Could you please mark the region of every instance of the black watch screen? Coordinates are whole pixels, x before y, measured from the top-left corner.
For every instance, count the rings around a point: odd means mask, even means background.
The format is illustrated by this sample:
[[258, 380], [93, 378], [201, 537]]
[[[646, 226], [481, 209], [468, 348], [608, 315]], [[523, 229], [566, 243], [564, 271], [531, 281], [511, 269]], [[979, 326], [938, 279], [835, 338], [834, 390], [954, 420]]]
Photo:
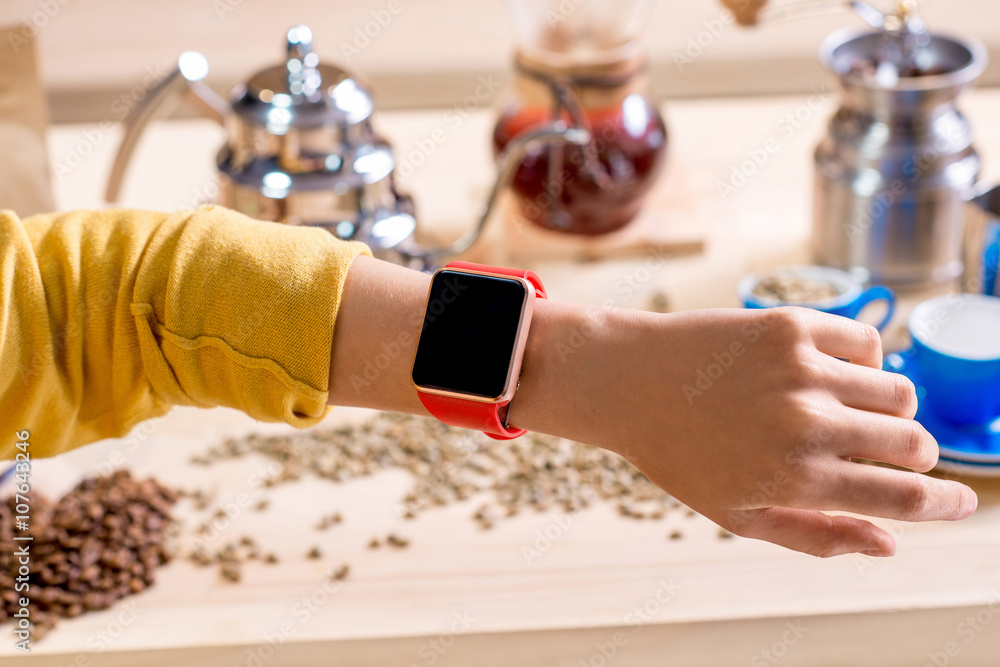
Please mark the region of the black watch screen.
[[444, 269], [433, 277], [412, 371], [412, 381], [420, 388], [441, 390], [493, 399], [501, 396], [505, 391], [518, 337], [522, 315], [528, 296], [525, 284], [516, 279], [466, 273]]

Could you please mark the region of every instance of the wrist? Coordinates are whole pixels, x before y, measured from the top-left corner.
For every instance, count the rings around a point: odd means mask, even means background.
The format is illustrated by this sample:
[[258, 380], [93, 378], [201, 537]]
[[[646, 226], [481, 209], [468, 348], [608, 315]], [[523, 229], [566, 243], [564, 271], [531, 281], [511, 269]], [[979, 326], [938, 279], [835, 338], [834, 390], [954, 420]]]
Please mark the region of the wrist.
[[511, 402], [510, 417], [512, 426], [538, 432], [590, 442], [601, 420], [607, 416], [599, 398], [602, 392], [593, 390], [607, 382], [600, 352], [615, 327], [614, 322], [619, 316], [617, 309], [552, 301], [538, 301], [536, 306], [523, 360], [519, 388]]
[[[418, 414], [427, 414], [409, 377], [425, 308], [430, 276], [367, 257], [358, 257], [350, 268], [334, 331], [328, 403]], [[510, 402], [510, 426], [596, 444], [606, 440], [599, 432], [608, 417], [605, 402], [614, 371], [609, 354], [623, 343], [612, 338], [622, 331], [621, 320], [634, 311], [537, 299], [526, 343], [518, 388]]]

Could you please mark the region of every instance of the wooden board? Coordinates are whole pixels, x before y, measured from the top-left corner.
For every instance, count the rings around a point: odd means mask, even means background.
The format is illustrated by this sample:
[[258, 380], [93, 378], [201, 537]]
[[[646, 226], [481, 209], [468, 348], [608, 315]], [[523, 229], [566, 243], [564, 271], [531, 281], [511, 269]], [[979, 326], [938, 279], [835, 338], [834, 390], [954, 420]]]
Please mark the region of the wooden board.
[[643, 201], [643, 207], [636, 218], [621, 230], [593, 237], [566, 234], [543, 229], [533, 224], [520, 214], [514, 198], [508, 192], [500, 216], [503, 221], [502, 241], [506, 257], [513, 263], [548, 261], [595, 261], [617, 259], [662, 259], [703, 252], [710, 224], [710, 214], [690, 189], [685, 172], [662, 175]]
[[[188, 464], [189, 457], [229, 436], [255, 431], [280, 434], [289, 427], [260, 424], [229, 410], [180, 409], [138, 430], [141, 440], [108, 441], [35, 466], [32, 477], [35, 488], [58, 493], [78, 476], [115, 462], [178, 487], [216, 487], [218, 504], [240, 503], [240, 494], [271, 500], [264, 513], [241, 509], [230, 524], [206, 539], [220, 545], [248, 533], [281, 556], [281, 564], [247, 566], [241, 584], [222, 582], [216, 571], [177, 560], [161, 570], [155, 587], [106, 611], [63, 622], [35, 650], [30, 665], [72, 665], [73, 654], [107, 644], [95, 665], [180, 664], [202, 655], [203, 664], [227, 664], [246, 659], [247, 651], [267, 652], [267, 638], [280, 634], [282, 647], [267, 665], [318, 664], [334, 656], [354, 656], [359, 664], [415, 664], [461, 665], [487, 646], [494, 655], [475, 664], [574, 665], [623, 632], [618, 664], [634, 664], [653, 645], [677, 641], [670, 654], [684, 663], [744, 664], [759, 651], [781, 641], [789, 621], [802, 635], [787, 648], [790, 664], [837, 664], [819, 656], [834, 648], [837, 633], [867, 626], [898, 627], [910, 614], [918, 624], [924, 610], [937, 610], [941, 619], [982, 608], [1000, 615], [1000, 484], [976, 483], [982, 506], [974, 518], [956, 525], [882, 522], [899, 537], [899, 556], [889, 561], [859, 556], [819, 560], [756, 541], [719, 538], [717, 528], [704, 518], [675, 511], [659, 522], [620, 518], [611, 506], [600, 505], [572, 515], [532, 514], [499, 522], [493, 531], [480, 531], [470, 519], [479, 497], [402, 522], [395, 511], [410, 482], [397, 470], [340, 485], [306, 476], [298, 482], [269, 489], [254, 487], [253, 478], [267, 472], [266, 460], [253, 456], [203, 467]], [[926, 628], [918, 639], [907, 633], [882, 636], [900, 661], [874, 661], [858, 654], [852, 665], [918, 664], [925, 652], [956, 638], [954, 622]], [[969, 657], [1000, 650], [1000, 620], [963, 649]], [[407, 550], [366, 549], [370, 536], [399, 531], [413, 540]], [[351, 563], [352, 575], [340, 586], [325, 583], [325, 572], [344, 561]], [[344, 524], [321, 533], [313, 528], [319, 518], [334, 509], [343, 512]], [[365, 410], [340, 410], [330, 418], [332, 424], [366, 418]], [[740, 640], [735, 646], [719, 646], [717, 632], [734, 627]], [[8, 642], [0, 646], [4, 665], [24, 665]], [[322, 561], [308, 560], [304, 554], [316, 543], [325, 551]], [[183, 500], [179, 512], [191, 525], [197, 513]], [[680, 541], [665, 538], [676, 529], [685, 535]], [[992, 664], [966, 658], [960, 664]], [[516, 644], [529, 637], [532, 650]]]

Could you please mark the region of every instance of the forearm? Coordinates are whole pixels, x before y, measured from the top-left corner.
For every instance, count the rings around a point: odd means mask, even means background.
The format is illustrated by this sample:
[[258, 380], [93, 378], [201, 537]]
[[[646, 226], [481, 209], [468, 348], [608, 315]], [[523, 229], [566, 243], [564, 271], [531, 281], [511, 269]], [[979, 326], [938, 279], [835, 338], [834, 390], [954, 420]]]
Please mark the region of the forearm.
[[28, 429], [32, 435], [32, 457], [50, 456], [94, 440], [125, 435], [137, 422], [165, 413], [173, 404], [234, 407], [264, 421], [282, 420], [299, 427], [315, 424], [325, 416], [331, 340], [344, 280], [352, 259], [366, 248], [337, 240], [321, 230], [259, 222], [217, 206], [172, 214], [127, 210], [81, 211], [20, 220], [10, 213], [0, 215], [0, 458], [13, 457], [13, 433]]
[[359, 257], [352, 263], [345, 285], [339, 313], [334, 327], [329, 382], [329, 405], [362, 407], [415, 414], [426, 414], [408, 377], [422, 322], [424, 305], [430, 280], [428, 275], [367, 257]]

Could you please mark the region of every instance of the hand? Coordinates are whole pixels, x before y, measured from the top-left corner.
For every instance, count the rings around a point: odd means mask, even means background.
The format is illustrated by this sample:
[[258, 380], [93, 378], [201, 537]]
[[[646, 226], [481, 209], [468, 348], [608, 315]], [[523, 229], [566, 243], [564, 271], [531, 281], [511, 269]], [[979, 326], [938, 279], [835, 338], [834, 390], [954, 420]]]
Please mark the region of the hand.
[[[896, 552], [892, 537], [865, 519], [828, 515], [823, 511], [840, 511], [909, 521], [956, 520], [972, 514], [978, 502], [973, 491], [962, 484], [920, 475], [937, 464], [937, 444], [915, 420], [916, 400], [913, 384], [903, 376], [881, 371], [881, 343], [876, 329], [849, 319], [800, 308], [761, 310], [712, 310], [663, 315], [615, 309], [590, 309], [553, 302], [539, 305], [525, 360], [521, 387], [512, 404], [511, 421], [518, 426], [556, 434], [619, 452], [667, 492], [732, 532], [823, 557], [853, 552], [886, 557]], [[902, 471], [853, 462], [855, 458], [894, 464], [917, 472]]]
[[[913, 521], [964, 519], [976, 509], [976, 495], [964, 485], [916, 474], [931, 469], [937, 461], [937, 443], [913, 418], [917, 406], [913, 385], [903, 376], [881, 371], [881, 345], [876, 329], [842, 317], [796, 308], [761, 310], [710, 310], [662, 315], [541, 300], [537, 301], [518, 390], [511, 404], [510, 420], [514, 426], [565, 437], [620, 453], [669, 493], [730, 531], [820, 556], [859, 552], [880, 556], [894, 554], [895, 542], [885, 531], [862, 519], [823, 514], [831, 510]], [[331, 403], [427, 415], [408, 379], [430, 277], [362, 256], [351, 266], [333, 337], [329, 397]], [[900, 471], [852, 462], [852, 457], [891, 463], [917, 472]]]

